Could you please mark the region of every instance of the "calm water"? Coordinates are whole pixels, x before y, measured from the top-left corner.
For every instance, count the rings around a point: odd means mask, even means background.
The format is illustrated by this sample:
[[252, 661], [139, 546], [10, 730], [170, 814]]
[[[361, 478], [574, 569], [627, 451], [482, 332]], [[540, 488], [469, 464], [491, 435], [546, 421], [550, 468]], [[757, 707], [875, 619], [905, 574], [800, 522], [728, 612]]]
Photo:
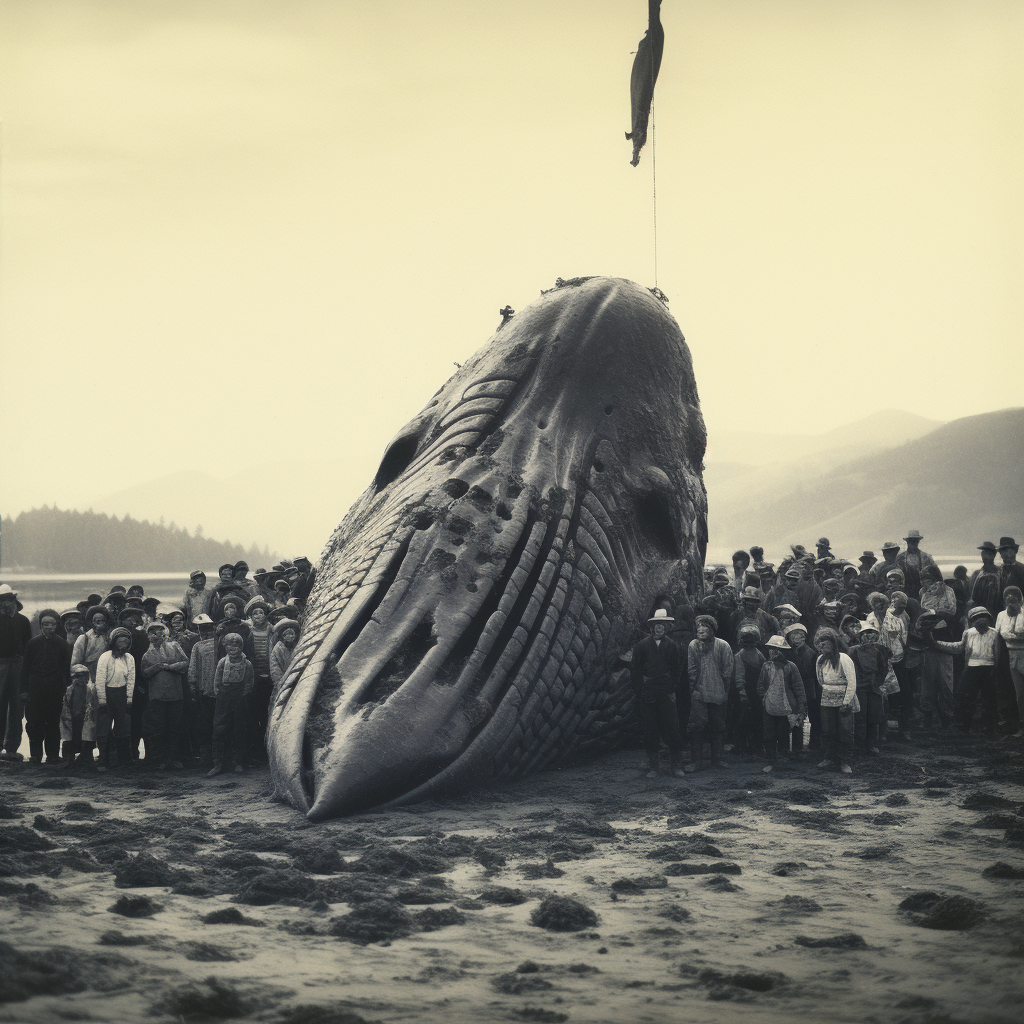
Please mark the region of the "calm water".
[[[180, 604], [188, 586], [189, 573], [152, 573], [127, 576], [122, 574], [34, 575], [0, 574], [0, 583], [7, 583], [16, 591], [24, 607], [22, 614], [32, 619], [42, 608], [51, 607], [59, 611], [73, 607], [93, 593], [106, 597], [112, 586], [119, 584], [127, 588], [136, 584], [143, 587], [145, 596]], [[217, 571], [207, 572], [208, 586], [217, 581]]]

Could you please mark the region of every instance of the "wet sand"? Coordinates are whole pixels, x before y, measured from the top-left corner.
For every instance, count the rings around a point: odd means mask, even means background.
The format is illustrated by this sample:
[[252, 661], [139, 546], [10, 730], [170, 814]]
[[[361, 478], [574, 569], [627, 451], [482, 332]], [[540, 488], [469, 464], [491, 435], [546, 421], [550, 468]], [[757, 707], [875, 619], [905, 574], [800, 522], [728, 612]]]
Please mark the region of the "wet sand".
[[98, 774], [3, 763], [0, 774], [0, 1022], [244, 1020], [306, 1024], [418, 1021], [651, 1021], [1016, 1022], [1024, 995], [1024, 756], [1018, 739], [991, 743], [945, 740], [930, 749], [893, 743], [881, 757], [860, 760], [852, 777], [783, 762], [768, 776], [755, 758], [730, 757], [726, 767], [679, 779], [641, 777], [642, 753], [632, 750], [466, 796], [312, 826], [284, 805], [271, 803], [266, 769], [207, 781], [194, 771], [170, 775], [139, 770]]

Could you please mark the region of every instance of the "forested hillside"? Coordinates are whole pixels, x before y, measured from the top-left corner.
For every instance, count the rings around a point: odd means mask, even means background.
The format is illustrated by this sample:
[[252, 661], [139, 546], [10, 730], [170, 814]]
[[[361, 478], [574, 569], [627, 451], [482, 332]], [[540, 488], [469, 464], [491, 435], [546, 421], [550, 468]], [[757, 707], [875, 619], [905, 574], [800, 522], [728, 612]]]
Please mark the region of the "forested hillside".
[[251, 568], [268, 567], [279, 557], [268, 550], [220, 542], [190, 533], [187, 529], [136, 520], [126, 514], [123, 519], [102, 514], [44, 507], [19, 514], [16, 518], [3, 517], [0, 538], [0, 568], [73, 573], [130, 571], [143, 572], [170, 572], [213, 567], [245, 558]]

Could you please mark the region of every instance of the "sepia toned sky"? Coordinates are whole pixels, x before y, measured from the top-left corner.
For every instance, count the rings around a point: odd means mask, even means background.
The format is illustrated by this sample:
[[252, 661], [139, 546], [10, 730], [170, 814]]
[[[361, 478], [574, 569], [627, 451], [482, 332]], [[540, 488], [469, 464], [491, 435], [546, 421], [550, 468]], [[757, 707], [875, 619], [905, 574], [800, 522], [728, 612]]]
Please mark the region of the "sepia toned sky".
[[[358, 449], [372, 468], [388, 440], [497, 326], [505, 303], [521, 310], [559, 277], [606, 273], [654, 285], [653, 145], [630, 167], [628, 72], [647, 19], [646, 0], [509, 0], [503, 3], [414, 0], [0, 0], [1, 213], [0, 398], [7, 434], [0, 469], [0, 508], [9, 513], [47, 502], [72, 507], [140, 481], [194, 467], [215, 473], [291, 458], [316, 459]], [[655, 96], [658, 280], [691, 347], [708, 431], [752, 429], [814, 433], [892, 407], [943, 420], [1020, 404], [1024, 277], [1024, 6], [1016, 0], [664, 0], [665, 55]]]

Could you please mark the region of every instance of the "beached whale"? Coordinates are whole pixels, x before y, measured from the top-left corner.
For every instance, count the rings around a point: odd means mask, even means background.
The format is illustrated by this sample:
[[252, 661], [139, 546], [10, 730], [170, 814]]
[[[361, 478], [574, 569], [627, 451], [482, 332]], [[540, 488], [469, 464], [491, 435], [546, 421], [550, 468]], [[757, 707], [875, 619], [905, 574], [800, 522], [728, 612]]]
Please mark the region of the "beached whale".
[[701, 474], [706, 438], [690, 357], [683, 335], [658, 294], [623, 279], [594, 277], [561, 282], [515, 317], [508, 312], [492, 338], [443, 387], [387, 447], [375, 479], [349, 512], [325, 548], [291, 666], [273, 696], [268, 741], [276, 793], [316, 821], [382, 804], [434, 797], [496, 777], [521, 775], [579, 753], [615, 744], [636, 731], [628, 676], [614, 662], [635, 638], [657, 595], [699, 586], [706, 542], [706, 495]]

